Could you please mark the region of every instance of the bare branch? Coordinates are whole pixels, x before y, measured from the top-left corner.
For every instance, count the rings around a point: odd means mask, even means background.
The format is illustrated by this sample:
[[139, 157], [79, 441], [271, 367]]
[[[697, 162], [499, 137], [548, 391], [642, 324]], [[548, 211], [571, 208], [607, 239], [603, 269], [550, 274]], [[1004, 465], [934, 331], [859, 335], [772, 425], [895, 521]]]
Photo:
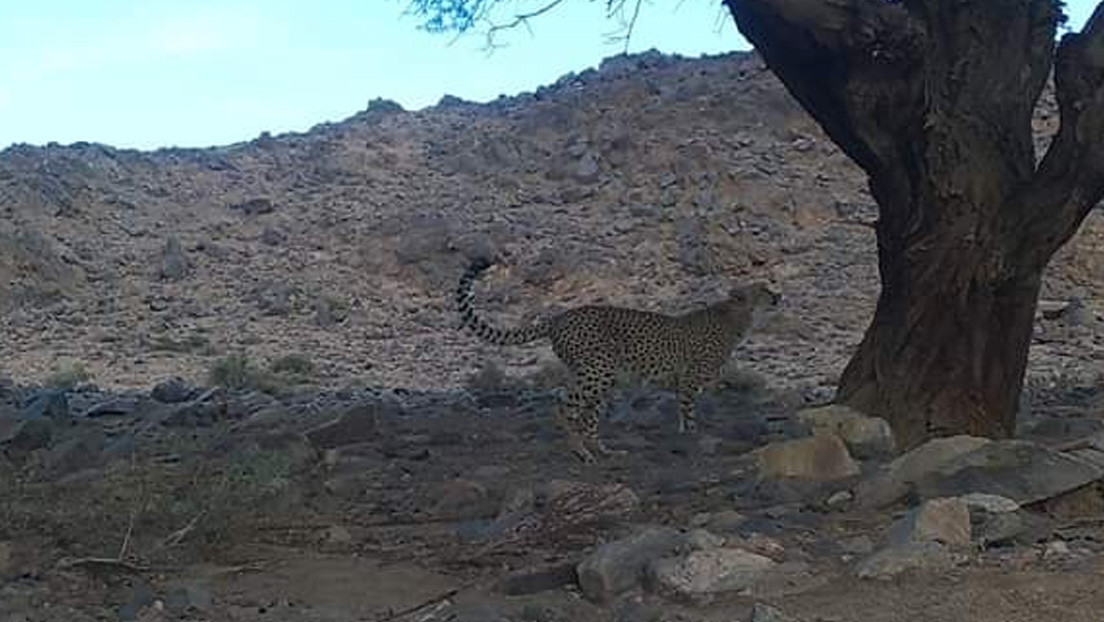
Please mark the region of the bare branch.
[[495, 42], [495, 36], [500, 32], [514, 29], [520, 26], [524, 26], [532, 34], [531, 28], [529, 24], [529, 20], [540, 16], [552, 10], [566, 0], [551, 0], [535, 10], [523, 13], [515, 14], [513, 19], [509, 22], [490, 25], [486, 34], [486, 50], [492, 51], [502, 46]]
[[1013, 221], [1028, 232], [1022, 238], [1027, 245], [1019, 251], [1029, 253], [1043, 263], [1076, 232], [1083, 220], [1104, 195], [1104, 2], [1097, 7], [1081, 32], [1065, 34], [1058, 47], [1054, 70], [1056, 94], [1060, 117], [1060, 127], [1027, 189], [1013, 200], [1017, 202], [1009, 208], [1012, 213], [1021, 215], [1021, 220]]
[[640, 13], [643, 2], [643, 0], [635, 0], [632, 5], [632, 10], [627, 20], [625, 17], [625, 11], [627, 0], [607, 0], [607, 18], [617, 17], [621, 23], [621, 29], [619, 33], [606, 35], [607, 40], [611, 42], [623, 41], [623, 52], [627, 53], [634, 29]]

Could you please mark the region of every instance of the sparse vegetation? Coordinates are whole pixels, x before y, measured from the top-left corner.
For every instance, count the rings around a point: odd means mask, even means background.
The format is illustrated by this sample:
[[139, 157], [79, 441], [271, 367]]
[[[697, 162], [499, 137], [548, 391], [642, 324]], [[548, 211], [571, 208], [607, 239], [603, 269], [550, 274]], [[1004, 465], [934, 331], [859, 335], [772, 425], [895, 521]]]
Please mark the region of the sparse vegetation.
[[749, 369], [730, 363], [723, 368], [719, 386], [721, 388], [749, 394], [753, 396], [763, 393], [767, 387], [766, 378], [761, 374]]
[[208, 373], [208, 381], [211, 385], [240, 390], [254, 390], [269, 393], [277, 393], [289, 386], [301, 384], [309, 381], [315, 375], [315, 366], [306, 355], [295, 353], [286, 355], [273, 360], [267, 368], [263, 368], [243, 352], [237, 352], [218, 359], [210, 367]]
[[470, 391], [477, 392], [493, 392], [501, 390], [507, 385], [507, 376], [499, 365], [492, 361], [484, 361], [476, 372], [469, 376], [465, 384], [466, 388]]
[[315, 363], [310, 360], [306, 355], [298, 354], [285, 355], [274, 360], [268, 366], [268, 370], [279, 375], [301, 378], [305, 379], [315, 375]]
[[61, 367], [49, 376], [43, 381], [43, 385], [48, 388], [60, 390], [72, 390], [82, 383], [89, 382], [92, 378], [92, 374], [82, 362], [70, 362]]
[[273, 388], [269, 382], [270, 378], [255, 363], [252, 359], [242, 352], [236, 352], [216, 360], [208, 370], [208, 380], [211, 385], [240, 390], [252, 389], [265, 391]]
[[192, 333], [179, 338], [175, 338], [170, 335], [157, 335], [152, 337], [149, 341], [149, 348], [154, 351], [181, 353], [199, 353], [210, 352], [212, 348], [209, 339], [201, 334]]

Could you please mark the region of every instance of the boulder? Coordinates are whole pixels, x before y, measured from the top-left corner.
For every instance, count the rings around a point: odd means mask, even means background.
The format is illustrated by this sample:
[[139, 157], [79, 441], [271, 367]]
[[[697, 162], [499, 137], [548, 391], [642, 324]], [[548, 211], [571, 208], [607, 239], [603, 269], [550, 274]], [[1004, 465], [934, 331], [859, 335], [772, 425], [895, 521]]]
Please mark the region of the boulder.
[[858, 475], [860, 471], [859, 466], [851, 457], [843, 441], [833, 434], [822, 434], [811, 437], [772, 443], [754, 452], [758, 462], [760, 477], [766, 479], [786, 479], [790, 478], [811, 481], [834, 481]]

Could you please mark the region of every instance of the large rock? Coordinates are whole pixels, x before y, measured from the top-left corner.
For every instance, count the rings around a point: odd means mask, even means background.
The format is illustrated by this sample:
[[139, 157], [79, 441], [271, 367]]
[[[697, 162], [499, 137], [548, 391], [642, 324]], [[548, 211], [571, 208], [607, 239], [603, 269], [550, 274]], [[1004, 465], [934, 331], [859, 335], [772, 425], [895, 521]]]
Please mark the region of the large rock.
[[868, 507], [878, 507], [892, 504], [911, 494], [923, 499], [981, 493], [1005, 497], [1022, 506], [1053, 498], [1104, 478], [1104, 467], [1072, 453], [1054, 450], [1028, 441], [1012, 440], [993, 441], [962, 436], [930, 441], [896, 460], [877, 476], [858, 485], [857, 492], [860, 503]]
[[839, 436], [847, 446], [851, 454], [860, 459], [872, 458], [892, 454], [896, 448], [895, 440], [888, 422], [881, 418], [868, 416], [846, 406], [833, 404], [799, 411], [797, 415], [801, 422], [811, 427], [815, 434], [831, 433]]
[[756, 451], [760, 477], [767, 479], [797, 479], [811, 481], [831, 481], [848, 478], [860, 474], [859, 466], [851, 457], [843, 441], [833, 434], [821, 434], [812, 437], [780, 442], [772, 443]]
[[885, 548], [865, 559], [856, 566], [855, 573], [861, 579], [890, 580], [907, 571], [923, 570], [943, 572], [952, 568], [957, 560], [955, 554], [947, 547], [937, 542], [930, 541]]
[[895, 503], [910, 494], [918, 481], [939, 470], [960, 456], [991, 443], [989, 439], [966, 436], [956, 436], [944, 438], [934, 439], [900, 456], [872, 477], [861, 482], [856, 488], [856, 497], [859, 504], [868, 507], [883, 507]]
[[748, 588], [765, 573], [776, 566], [776, 562], [765, 556], [738, 548], [714, 548], [706, 550], [695, 550], [678, 557], [663, 558], [650, 563], [648, 569], [649, 580], [656, 592], [681, 599], [695, 600], [719, 594], [738, 592]]
[[576, 569], [579, 584], [584, 594], [593, 601], [606, 604], [616, 595], [638, 586], [644, 577], [645, 570], [651, 561], [675, 554], [685, 543], [685, 536], [676, 530], [668, 527], [648, 527], [628, 537], [601, 545], [579, 563]]
[[1069, 453], [1064, 453], [1028, 441], [1002, 440], [990, 443], [955, 458], [938, 470], [918, 479], [916, 489], [922, 498], [963, 495], [970, 493], [984, 493], [1003, 496], [1023, 506], [1055, 497], [1104, 478], [1104, 468]]

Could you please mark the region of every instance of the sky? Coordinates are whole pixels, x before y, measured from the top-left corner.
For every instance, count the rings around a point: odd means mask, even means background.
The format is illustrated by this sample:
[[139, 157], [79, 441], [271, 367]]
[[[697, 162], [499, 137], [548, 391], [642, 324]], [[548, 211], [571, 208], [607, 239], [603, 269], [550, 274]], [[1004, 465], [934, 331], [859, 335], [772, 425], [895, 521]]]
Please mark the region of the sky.
[[[445, 94], [479, 102], [534, 89], [569, 72], [580, 71], [623, 51], [623, 43], [608, 40], [620, 29], [618, 21], [605, 19], [604, 1], [569, 0], [525, 27], [503, 33], [497, 41], [505, 46], [488, 53], [483, 35], [478, 31], [459, 37], [425, 33], [416, 17], [404, 15], [408, 0], [37, 0], [30, 2], [1, 0], [0, 5], [0, 149], [12, 144], [89, 141], [130, 148], [199, 147], [250, 140], [262, 132], [306, 131], [316, 123], [341, 120], [365, 108], [369, 100], [382, 96], [413, 110], [436, 103]], [[650, 49], [695, 56], [749, 48], [717, 0], [646, 0], [629, 44], [630, 53]], [[1073, 28], [1079, 28], [1095, 5], [1095, 0], [1068, 0], [1067, 7]], [[504, 1], [497, 15], [502, 22], [515, 12], [542, 5], [542, 0]]]

